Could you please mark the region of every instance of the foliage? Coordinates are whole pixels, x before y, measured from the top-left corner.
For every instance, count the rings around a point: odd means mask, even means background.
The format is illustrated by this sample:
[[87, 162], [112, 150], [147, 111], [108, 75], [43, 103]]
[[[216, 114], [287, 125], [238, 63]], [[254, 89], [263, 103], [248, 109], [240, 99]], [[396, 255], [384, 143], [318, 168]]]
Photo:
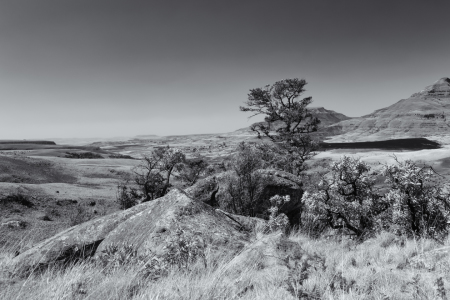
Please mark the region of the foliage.
[[255, 216], [255, 208], [264, 190], [270, 179], [260, 169], [265, 165], [255, 148], [248, 144], [240, 143], [237, 152], [233, 157], [229, 163], [229, 167], [233, 172], [226, 177], [226, 190], [229, 196], [228, 201], [222, 204], [226, 210], [231, 211], [232, 213], [249, 216]]
[[91, 212], [84, 207], [80, 205], [78, 205], [75, 211], [71, 212], [70, 216], [69, 217], [69, 222], [70, 226], [75, 226], [91, 220], [94, 216]]
[[139, 186], [143, 197], [144, 197], [144, 201], [149, 201], [164, 196], [168, 191], [171, 186], [170, 183], [170, 179], [173, 171], [177, 165], [185, 161], [185, 155], [180, 151], [182, 150], [166, 147], [158, 148], [153, 151], [150, 156], [144, 156], [140, 164], [133, 169], [135, 183]]
[[[253, 116], [261, 114], [266, 115], [265, 122], [255, 124], [251, 128], [261, 139], [261, 134], [268, 138], [276, 144], [288, 159], [295, 162], [294, 174], [297, 175], [307, 167], [303, 163], [314, 155], [318, 145], [308, 134], [317, 130], [317, 126], [321, 122], [316, 118], [305, 108], [312, 102], [312, 98], [308, 97], [301, 100], [296, 99], [305, 92], [304, 86], [307, 84], [305, 80], [295, 78], [278, 81], [271, 85], [267, 85], [263, 88], [251, 89], [246, 103], [247, 107], [239, 107], [242, 112], [254, 112]], [[275, 123], [278, 128], [274, 128]]]
[[387, 205], [382, 197], [376, 194], [373, 189], [376, 175], [370, 172], [370, 167], [359, 159], [355, 159], [345, 156], [340, 161], [333, 164], [331, 168], [331, 172], [318, 183], [314, 192], [305, 192], [302, 199], [304, 201], [305, 209], [304, 213], [306, 218], [313, 219], [329, 228], [336, 229], [345, 229], [359, 237], [372, 232], [377, 227], [376, 219], [387, 209]]
[[12, 203], [17, 203], [21, 205], [25, 206], [29, 208], [33, 207], [35, 205], [29, 200], [28, 196], [25, 195], [19, 192], [15, 193], [13, 193], [2, 197], [1, 199], [0, 197], [0, 204], [7, 205], [5, 204]]
[[103, 156], [97, 153], [89, 152], [78, 153], [74, 152], [66, 152], [65, 158], [85, 159], [103, 159]]
[[186, 159], [184, 162], [177, 165], [177, 170], [179, 174], [179, 178], [184, 182], [185, 182], [187, 186], [191, 186], [194, 184], [203, 176], [211, 174], [213, 171], [205, 159], [200, 157], [190, 159]]
[[109, 158], [116, 159], [136, 159], [133, 157], [128, 155], [116, 154], [113, 154], [109, 155]]
[[120, 209], [125, 210], [134, 206], [138, 204], [140, 199], [141, 199], [141, 196], [137, 190], [129, 185], [127, 181], [123, 182], [120, 182], [117, 187], [116, 200], [120, 207]]
[[267, 226], [266, 232], [274, 232], [280, 230], [285, 233], [289, 225], [289, 220], [287, 216], [283, 213], [279, 213], [280, 208], [286, 203], [290, 201], [290, 195], [283, 196], [275, 195], [269, 199], [272, 206], [268, 209], [270, 214]]
[[[307, 168], [305, 161], [311, 157], [307, 156], [301, 154], [301, 152], [293, 151], [287, 151], [286, 148], [277, 146], [276, 144], [272, 144], [263, 142], [255, 145], [255, 147], [258, 152], [258, 154], [263, 161], [265, 168], [271, 168], [284, 171], [298, 176], [302, 175], [302, 172], [306, 170]], [[303, 137], [307, 139], [307, 136]], [[299, 149], [300, 151], [305, 149]]]
[[390, 221], [393, 230], [399, 234], [434, 237], [442, 237], [448, 234], [448, 216], [450, 213], [450, 202], [448, 190], [446, 190], [439, 177], [430, 166], [425, 166], [421, 167], [410, 160], [403, 162], [397, 161], [397, 165], [386, 165], [383, 170], [383, 175], [387, 177], [386, 181], [390, 186], [390, 190], [385, 197], [391, 207], [391, 211]]
[[175, 235], [170, 238], [167, 245], [165, 249], [167, 253], [164, 259], [167, 263], [171, 265], [175, 265], [181, 268], [188, 268], [188, 266], [196, 261], [201, 258], [205, 263], [205, 253], [204, 253], [206, 245], [202, 238], [198, 235], [189, 234], [182, 228], [178, 227], [175, 232]]
[[206, 265], [205, 254], [205, 244], [200, 236], [187, 233], [184, 229], [179, 227], [175, 229], [175, 234], [168, 239], [167, 244], [164, 248], [166, 253], [162, 256], [158, 256], [149, 250], [142, 254], [138, 254], [135, 245], [126, 243], [114, 245], [109, 245], [98, 254], [98, 261], [106, 272], [110, 273], [124, 267], [128, 267], [136, 265], [140, 266], [140, 275], [148, 279], [156, 280], [166, 275], [171, 267], [176, 267], [180, 269], [187, 269], [200, 258]]

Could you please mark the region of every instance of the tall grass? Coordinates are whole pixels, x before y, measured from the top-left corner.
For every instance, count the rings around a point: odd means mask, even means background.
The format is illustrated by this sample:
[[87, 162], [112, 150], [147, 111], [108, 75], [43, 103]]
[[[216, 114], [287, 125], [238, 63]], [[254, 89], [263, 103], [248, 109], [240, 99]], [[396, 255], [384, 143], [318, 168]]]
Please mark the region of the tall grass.
[[[65, 269], [54, 267], [39, 274], [35, 274], [23, 279], [13, 277], [8, 279], [5, 273], [0, 280], [0, 299], [246, 299], [445, 299], [450, 281], [450, 262], [447, 255], [432, 269], [411, 267], [408, 263], [415, 256], [443, 246], [431, 240], [404, 239], [385, 233], [363, 243], [340, 237], [325, 239], [312, 239], [299, 232], [292, 232], [288, 237], [291, 241], [298, 242], [307, 254], [302, 263], [290, 270], [288, 274], [263, 267], [267, 258], [262, 252], [251, 256], [251, 260], [236, 267], [235, 257], [207, 250], [205, 254], [206, 265], [203, 260], [193, 264], [188, 269], [170, 268], [168, 275], [156, 280], [145, 279], [139, 275], [139, 265], [125, 265], [108, 272], [99, 264], [92, 261], [88, 261], [70, 266]], [[13, 246], [0, 248], [0, 270], [5, 268], [13, 257], [16, 250]], [[255, 231], [254, 240], [258, 240], [264, 235], [259, 231]], [[450, 241], [445, 241], [444, 247], [450, 247]]]

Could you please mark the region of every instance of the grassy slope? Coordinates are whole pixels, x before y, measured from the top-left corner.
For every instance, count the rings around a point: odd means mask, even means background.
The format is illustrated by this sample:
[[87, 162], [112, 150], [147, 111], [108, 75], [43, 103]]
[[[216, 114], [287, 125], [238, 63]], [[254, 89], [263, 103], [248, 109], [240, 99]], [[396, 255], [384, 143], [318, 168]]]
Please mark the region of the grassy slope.
[[[102, 268], [92, 263], [85, 263], [73, 266], [65, 270], [51, 269], [42, 274], [22, 279], [4, 279], [0, 284], [0, 299], [7, 299], [296, 299], [295, 295], [302, 291], [319, 299], [439, 299], [436, 281], [441, 276], [447, 290], [450, 282], [450, 263], [446, 257], [434, 271], [405, 266], [406, 261], [416, 255], [441, 246], [429, 240], [406, 240], [402, 246], [399, 240], [388, 234], [382, 234], [376, 238], [360, 244], [350, 240], [313, 240], [300, 233], [294, 233], [288, 238], [297, 242], [311, 255], [317, 254], [317, 261], [324, 262], [290, 274], [290, 278], [284, 278], [279, 274], [265, 273], [258, 269], [258, 260], [264, 260], [263, 255], [259, 257], [239, 274], [227, 272], [232, 257], [224, 257], [207, 255], [207, 267], [199, 263], [186, 270], [173, 269], [169, 276], [156, 281], [144, 281], [138, 278], [136, 266], [122, 267], [111, 273], [103, 272]], [[14, 248], [0, 250], [0, 269], [11, 259]], [[257, 239], [262, 234], [256, 233], [253, 239]], [[285, 289], [290, 286], [291, 293]], [[446, 246], [450, 245], [447, 240]]]

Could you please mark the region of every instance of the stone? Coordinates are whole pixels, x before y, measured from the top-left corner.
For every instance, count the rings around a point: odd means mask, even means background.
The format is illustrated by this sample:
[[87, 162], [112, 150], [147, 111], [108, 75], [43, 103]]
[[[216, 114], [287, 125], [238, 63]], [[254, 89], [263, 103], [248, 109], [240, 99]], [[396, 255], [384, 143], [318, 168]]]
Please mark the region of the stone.
[[174, 189], [163, 197], [155, 200], [138, 205], [126, 210], [117, 212], [70, 228], [48, 239], [43, 241], [11, 260], [10, 269], [15, 274], [28, 274], [33, 271], [44, 269], [53, 264], [70, 262], [84, 259], [88, 257], [97, 256], [111, 245], [132, 245], [138, 254], [145, 254], [149, 251], [160, 256], [165, 254], [165, 247], [180, 228], [187, 233], [200, 236], [208, 248], [219, 253], [234, 253], [239, 251], [249, 239], [249, 233], [243, 230], [241, 226], [222, 213], [202, 202], [191, 199], [182, 190]]
[[9, 220], [11, 221], [4, 222], [0, 224], [1, 227], [16, 228], [25, 228], [27, 226], [26, 222], [18, 220]]
[[[268, 215], [267, 211], [271, 206], [269, 199], [277, 194], [281, 196], [289, 195], [292, 200], [281, 207], [280, 212], [286, 214], [289, 219], [291, 225], [299, 225], [302, 207], [301, 200], [303, 193], [302, 184], [300, 178], [287, 172], [276, 170], [263, 170], [261, 171], [269, 177], [271, 182], [267, 185], [262, 194], [260, 202], [256, 206], [256, 216], [265, 219]], [[232, 172], [228, 171], [208, 177], [199, 181], [191, 187], [185, 190], [187, 194], [194, 198], [209, 204], [215, 207], [219, 207], [229, 196], [226, 191], [225, 180]]]

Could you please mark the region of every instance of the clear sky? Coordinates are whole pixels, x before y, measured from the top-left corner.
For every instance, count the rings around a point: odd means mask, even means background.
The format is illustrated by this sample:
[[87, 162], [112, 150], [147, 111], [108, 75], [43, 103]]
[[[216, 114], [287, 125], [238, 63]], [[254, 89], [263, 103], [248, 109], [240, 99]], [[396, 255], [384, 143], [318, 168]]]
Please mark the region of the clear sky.
[[306, 96], [313, 96], [313, 106], [322, 106], [350, 116], [361, 116], [405, 98], [444, 76], [450, 77], [450, 0], [272, 0], [219, 0], [160, 0], [0, 0], [0, 139], [14, 139], [130, 136], [146, 134], [162, 135], [230, 132], [260, 120], [238, 110], [246, 99], [249, 89], [263, 86], [285, 78], [304, 78], [308, 82]]

